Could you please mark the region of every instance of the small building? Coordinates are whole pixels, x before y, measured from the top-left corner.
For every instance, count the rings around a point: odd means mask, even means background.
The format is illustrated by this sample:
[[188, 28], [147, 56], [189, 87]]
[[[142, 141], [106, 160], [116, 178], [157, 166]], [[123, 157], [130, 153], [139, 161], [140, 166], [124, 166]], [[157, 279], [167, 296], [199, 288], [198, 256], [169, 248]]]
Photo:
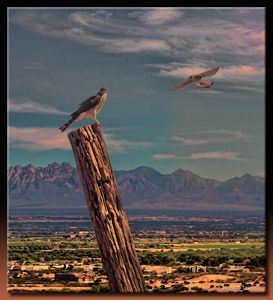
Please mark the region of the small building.
[[89, 231], [79, 231], [79, 236], [82, 237], [86, 237], [90, 235]]
[[48, 274], [44, 273], [43, 275], [42, 273], [42, 278], [47, 279], [54, 279], [55, 278], [55, 274], [54, 273], [50, 273]]
[[23, 265], [22, 268], [23, 271], [36, 271], [47, 270], [49, 269], [49, 265], [44, 264], [38, 265], [39, 264], [34, 264], [32, 265]]
[[21, 278], [29, 278], [31, 275], [30, 276], [31, 272], [27, 271], [22, 271], [22, 273], [20, 275]]
[[64, 268], [64, 264], [54, 264], [50, 267], [57, 269], [63, 269]]
[[193, 265], [195, 266], [190, 266], [189, 268], [192, 273], [205, 272], [207, 272], [207, 267], [205, 266]]
[[85, 274], [81, 275], [78, 277], [78, 282], [81, 283], [89, 283], [93, 281], [93, 277], [89, 275]]

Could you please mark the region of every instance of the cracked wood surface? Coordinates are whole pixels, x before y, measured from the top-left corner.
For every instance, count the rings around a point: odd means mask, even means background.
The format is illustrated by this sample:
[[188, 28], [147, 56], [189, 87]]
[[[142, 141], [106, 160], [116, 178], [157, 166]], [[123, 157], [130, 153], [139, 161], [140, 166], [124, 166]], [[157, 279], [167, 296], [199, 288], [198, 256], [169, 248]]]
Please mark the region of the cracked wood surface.
[[89, 212], [94, 228], [105, 271], [108, 277], [110, 287], [113, 292], [138, 293], [146, 292], [145, 282], [142, 273], [140, 264], [137, 257], [128, 222], [123, 206], [118, 188], [105, 143], [100, 125], [94, 124], [77, 129], [69, 133], [68, 136], [75, 157], [78, 173], [81, 180], [86, 201]]

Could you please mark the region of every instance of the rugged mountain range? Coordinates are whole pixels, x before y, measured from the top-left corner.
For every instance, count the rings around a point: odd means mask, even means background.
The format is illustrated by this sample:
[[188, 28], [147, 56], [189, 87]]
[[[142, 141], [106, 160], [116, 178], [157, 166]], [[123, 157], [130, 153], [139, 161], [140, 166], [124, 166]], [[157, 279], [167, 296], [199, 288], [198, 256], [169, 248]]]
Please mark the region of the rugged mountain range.
[[[165, 209], [188, 210], [229, 210], [260, 211], [264, 209], [265, 205], [265, 183], [263, 177], [246, 174], [241, 177], [237, 177], [224, 181], [219, 181], [211, 179], [207, 179], [194, 174], [192, 172], [179, 169], [172, 173], [168, 174], [162, 174], [149, 167], [142, 166], [132, 170], [126, 171], [115, 171], [116, 177], [125, 208], [144, 209]], [[62, 208], [85, 207], [85, 203], [81, 185], [76, 170], [68, 163], [53, 163], [45, 167], [35, 167], [32, 165], [11, 167], [7, 170], [9, 189], [9, 207], [26, 208]]]

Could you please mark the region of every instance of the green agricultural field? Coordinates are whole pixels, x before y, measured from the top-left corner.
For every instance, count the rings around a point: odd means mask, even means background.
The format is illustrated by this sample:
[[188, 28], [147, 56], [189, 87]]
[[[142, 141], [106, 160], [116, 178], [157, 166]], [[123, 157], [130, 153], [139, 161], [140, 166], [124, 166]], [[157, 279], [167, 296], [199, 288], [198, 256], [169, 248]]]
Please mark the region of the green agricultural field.
[[188, 245], [184, 246], [185, 248], [194, 249], [245, 249], [260, 248], [264, 247], [264, 243], [260, 243], [244, 244], [234, 244], [230, 243], [232, 244], [211, 244], [201, 245], [203, 244]]

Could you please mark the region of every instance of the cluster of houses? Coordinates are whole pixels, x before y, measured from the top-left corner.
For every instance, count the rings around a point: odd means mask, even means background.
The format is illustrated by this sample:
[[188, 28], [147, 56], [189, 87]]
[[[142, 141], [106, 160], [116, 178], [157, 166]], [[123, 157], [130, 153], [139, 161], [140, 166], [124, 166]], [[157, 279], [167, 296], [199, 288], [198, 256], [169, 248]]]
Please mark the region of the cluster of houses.
[[[78, 262], [48, 263], [43, 262], [19, 264], [15, 261], [10, 261], [8, 264], [8, 276], [12, 283], [16, 283], [16, 279], [25, 279], [24, 282], [33, 284], [37, 284], [34, 282], [57, 284], [61, 284], [66, 285], [66, 283], [85, 284], [106, 283], [108, 282], [107, 277], [103, 271], [101, 259], [99, 259], [93, 264], [86, 264], [83, 258], [82, 262]], [[245, 266], [245, 262], [244, 263], [230, 264], [223, 263], [216, 267], [207, 266], [203, 266], [197, 263], [194, 263], [190, 265], [185, 263], [180, 263], [175, 266], [141, 265], [142, 270], [144, 275], [146, 275], [147, 284], [151, 284], [152, 281], [153, 288], [161, 285], [161, 279], [166, 275], [176, 274], [176, 281], [180, 276], [177, 272], [179, 267], [187, 269], [187, 273], [211, 273], [211, 271], [215, 274], [225, 271], [225, 275], [233, 275], [237, 278], [236, 274], [243, 273], [248, 273], [251, 271]], [[155, 278], [151, 275], [156, 275], [156, 278]]]
[[46, 279], [50, 281], [63, 282], [90, 283], [98, 281], [102, 283], [107, 282], [107, 277], [102, 272], [101, 264], [91, 265], [84, 265], [86, 264], [76, 262], [72, 264], [51, 264], [51, 265], [44, 263], [20, 264], [13, 262], [9, 262], [8, 269], [8, 279], [23, 278], [35, 278]]
[[80, 238], [91, 238], [91, 239], [95, 238], [95, 233], [90, 231], [81, 231], [77, 232], [73, 231], [74, 232], [70, 232], [62, 236], [65, 238], [71, 239]]

